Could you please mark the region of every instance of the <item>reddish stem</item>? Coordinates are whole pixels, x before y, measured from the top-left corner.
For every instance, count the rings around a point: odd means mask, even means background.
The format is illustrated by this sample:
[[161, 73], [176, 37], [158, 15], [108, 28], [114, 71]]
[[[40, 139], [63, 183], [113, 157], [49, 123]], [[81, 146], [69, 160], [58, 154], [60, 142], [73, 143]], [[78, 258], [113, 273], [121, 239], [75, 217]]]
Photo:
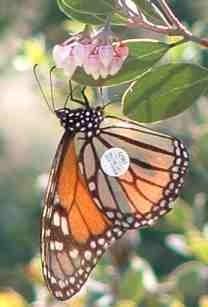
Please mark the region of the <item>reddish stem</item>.
[[208, 48], [208, 39], [204, 38], [202, 39], [198, 37], [193, 35], [179, 20], [175, 15], [170, 7], [165, 0], [152, 0], [153, 3], [157, 8], [160, 12], [168, 21], [165, 26], [152, 23], [144, 15], [141, 9], [137, 5], [137, 11], [132, 9], [128, 4], [126, 0], [117, 0], [119, 6], [124, 13], [129, 19], [128, 26], [132, 28], [141, 28], [155, 32], [168, 35], [169, 36], [181, 36], [184, 38], [183, 41], [192, 41], [199, 44], [204, 47]]

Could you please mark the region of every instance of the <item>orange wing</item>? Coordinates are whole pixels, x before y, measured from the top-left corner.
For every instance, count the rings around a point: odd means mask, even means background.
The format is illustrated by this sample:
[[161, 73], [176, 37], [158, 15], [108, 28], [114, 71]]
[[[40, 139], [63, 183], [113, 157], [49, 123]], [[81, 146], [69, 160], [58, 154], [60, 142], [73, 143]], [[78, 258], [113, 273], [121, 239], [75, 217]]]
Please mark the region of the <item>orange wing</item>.
[[79, 172], [73, 139], [69, 139], [68, 135], [65, 134], [58, 148], [52, 168], [45, 200], [45, 204], [42, 217], [42, 233], [41, 237], [43, 273], [48, 286], [56, 298], [62, 300], [68, 299], [78, 291], [87, 279], [89, 274], [97, 262], [108, 246], [126, 231], [120, 227], [113, 226], [109, 218], [107, 218], [97, 206], [91, 196], [86, 187], [86, 183], [83, 177]]
[[[100, 127], [100, 134], [87, 143], [83, 143], [82, 138], [77, 135], [77, 140], [80, 144], [81, 150], [80, 157], [80, 161], [89, 190], [102, 212], [115, 224], [128, 228], [136, 228], [151, 225], [161, 216], [168, 212], [172, 207], [171, 203], [178, 195], [183, 183], [188, 164], [188, 154], [182, 142], [173, 137], [159, 133], [144, 127], [132, 121], [128, 121], [114, 117], [106, 117]], [[113, 148], [120, 148], [125, 151], [129, 158], [130, 163], [128, 169], [124, 174], [117, 177], [110, 176], [103, 170], [100, 162], [103, 155], [106, 151]]]

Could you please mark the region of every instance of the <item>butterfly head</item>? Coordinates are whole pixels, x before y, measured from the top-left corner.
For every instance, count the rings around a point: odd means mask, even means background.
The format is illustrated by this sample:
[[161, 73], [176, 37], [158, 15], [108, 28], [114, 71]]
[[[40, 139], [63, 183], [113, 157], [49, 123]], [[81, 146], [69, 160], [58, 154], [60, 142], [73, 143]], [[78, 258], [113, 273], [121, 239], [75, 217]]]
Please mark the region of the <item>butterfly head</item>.
[[88, 137], [90, 137], [99, 133], [99, 126], [103, 119], [103, 110], [101, 107], [93, 108], [80, 108], [73, 110], [66, 107], [62, 108], [55, 111], [56, 115], [59, 119], [61, 124], [61, 126], [63, 126], [65, 130], [71, 133], [81, 132], [85, 132]]

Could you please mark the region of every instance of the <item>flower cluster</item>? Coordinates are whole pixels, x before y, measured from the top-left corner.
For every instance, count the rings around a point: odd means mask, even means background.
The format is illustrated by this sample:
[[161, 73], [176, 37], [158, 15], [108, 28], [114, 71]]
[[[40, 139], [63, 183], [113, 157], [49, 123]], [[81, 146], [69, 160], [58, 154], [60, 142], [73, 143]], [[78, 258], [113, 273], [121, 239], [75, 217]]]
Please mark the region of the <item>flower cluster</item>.
[[113, 76], [120, 70], [124, 62], [128, 55], [128, 48], [126, 44], [121, 42], [117, 42], [113, 43], [112, 39], [107, 38], [105, 35], [99, 33], [99, 34], [92, 37], [84, 34], [80, 37], [80, 35], [76, 35], [63, 43], [54, 47], [53, 52], [53, 57], [57, 67], [62, 69], [66, 72], [69, 77], [71, 77], [75, 71], [77, 67], [82, 67], [87, 74], [92, 76], [96, 80], [100, 77], [104, 79], [109, 75]]

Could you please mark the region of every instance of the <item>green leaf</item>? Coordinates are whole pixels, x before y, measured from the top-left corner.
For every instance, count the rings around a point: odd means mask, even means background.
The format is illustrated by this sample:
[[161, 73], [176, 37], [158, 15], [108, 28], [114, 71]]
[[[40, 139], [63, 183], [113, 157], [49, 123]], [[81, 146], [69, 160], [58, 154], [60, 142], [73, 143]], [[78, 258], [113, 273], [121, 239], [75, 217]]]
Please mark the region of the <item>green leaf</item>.
[[64, 1], [62, 0], [57, 0], [58, 5], [60, 9], [65, 15], [69, 17], [77, 20], [84, 23], [88, 24], [97, 25], [102, 23], [106, 20], [106, 16], [103, 14], [104, 15], [90, 14], [84, 13], [77, 11], [70, 7], [66, 5]]
[[208, 70], [200, 66], [189, 64], [167, 64], [153, 69], [145, 74], [134, 83], [126, 92], [123, 97], [123, 111], [126, 116], [134, 120], [142, 122], [152, 122], [162, 120], [176, 115], [184, 111], [190, 106], [203, 94], [208, 87]]
[[134, 2], [137, 6], [142, 11], [145, 16], [146, 17], [152, 19], [156, 22], [162, 23], [164, 24], [163, 20], [162, 22], [162, 18], [160, 18], [158, 14], [154, 8], [151, 4], [152, 3], [145, 0], [134, 0]]
[[129, 48], [129, 55], [122, 68], [119, 73], [114, 76], [104, 79], [100, 78], [97, 80], [95, 80], [90, 76], [85, 73], [83, 69], [79, 68], [73, 76], [73, 80], [81, 84], [89, 86], [112, 86], [134, 80], [149, 69], [156, 63], [160, 60], [163, 55], [170, 49], [170, 45], [158, 41], [150, 40], [141, 40], [129, 40], [125, 41]]
[[115, 6], [114, 5], [114, 1], [112, 0], [96, 0], [96, 2], [93, 0], [62, 0], [61, 2], [63, 3], [65, 7], [70, 7], [77, 11], [80, 11], [84, 13], [91, 14], [102, 14], [100, 15], [107, 14], [111, 14]]
[[118, 25], [122, 25], [126, 23], [128, 19], [124, 16], [120, 15], [117, 11], [116, 9], [113, 14], [114, 7], [113, 9], [113, 4], [111, 0], [105, 1], [100, 0], [96, 1], [96, 6], [94, 1], [90, 1], [82, 0], [81, 1], [75, 0], [57, 0], [58, 5], [60, 9], [65, 15], [69, 17], [77, 20], [83, 23], [89, 24], [96, 25], [104, 24], [106, 20], [109, 15], [112, 15], [112, 24]]
[[[128, 21], [126, 17], [118, 9], [115, 5], [115, 2], [112, 0], [96, 0], [96, 4], [94, 0], [57, 0], [58, 5], [61, 11], [69, 17], [79, 20], [81, 22], [90, 24], [95, 25], [99, 24], [103, 24], [108, 16], [111, 15], [112, 17], [112, 24], [119, 25], [125, 25]], [[164, 23], [152, 6], [152, 5], [144, 0], [135, 0], [135, 4], [139, 5], [140, 8], [146, 17], [148, 17], [158, 23], [163, 24]]]

